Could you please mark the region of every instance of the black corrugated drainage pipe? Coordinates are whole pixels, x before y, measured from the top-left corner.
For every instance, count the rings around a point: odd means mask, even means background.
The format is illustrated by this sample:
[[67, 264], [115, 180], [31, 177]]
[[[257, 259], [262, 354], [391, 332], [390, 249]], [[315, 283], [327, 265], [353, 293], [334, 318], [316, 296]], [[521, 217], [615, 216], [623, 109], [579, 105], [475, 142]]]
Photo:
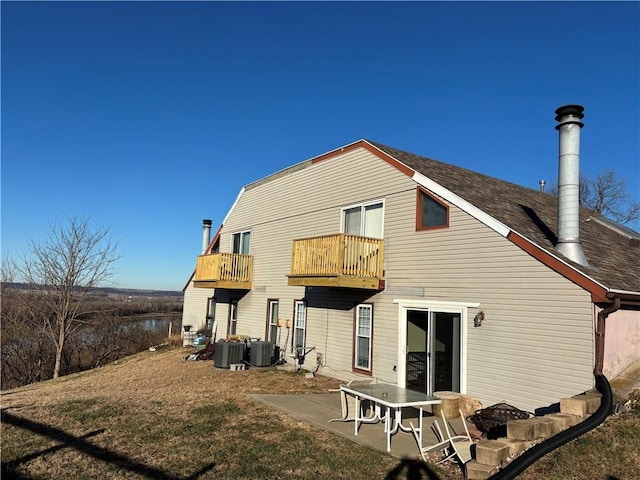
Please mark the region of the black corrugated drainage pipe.
[[604, 375], [600, 373], [595, 373], [595, 385], [597, 390], [601, 393], [602, 397], [600, 406], [594, 414], [582, 422], [536, 445], [528, 450], [504, 468], [489, 478], [489, 480], [509, 480], [514, 478], [520, 474], [540, 458], [566, 443], [593, 429], [599, 425], [612, 413], [613, 395], [608, 381]]

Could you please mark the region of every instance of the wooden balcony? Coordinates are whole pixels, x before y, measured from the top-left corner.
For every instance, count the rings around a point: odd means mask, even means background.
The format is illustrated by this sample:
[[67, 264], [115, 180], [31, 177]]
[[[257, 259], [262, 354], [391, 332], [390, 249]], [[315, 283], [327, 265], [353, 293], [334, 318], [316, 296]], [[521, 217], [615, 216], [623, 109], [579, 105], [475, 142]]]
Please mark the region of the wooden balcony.
[[380, 290], [384, 289], [383, 270], [383, 240], [379, 239], [343, 234], [294, 240], [293, 245], [291, 271], [288, 277], [288, 284], [292, 286], [315, 286], [356, 288]]
[[202, 255], [198, 256], [197, 261], [196, 271], [194, 279], [194, 287], [201, 288], [217, 288], [251, 290], [252, 286], [253, 256], [228, 253], [214, 253], [216, 254]]

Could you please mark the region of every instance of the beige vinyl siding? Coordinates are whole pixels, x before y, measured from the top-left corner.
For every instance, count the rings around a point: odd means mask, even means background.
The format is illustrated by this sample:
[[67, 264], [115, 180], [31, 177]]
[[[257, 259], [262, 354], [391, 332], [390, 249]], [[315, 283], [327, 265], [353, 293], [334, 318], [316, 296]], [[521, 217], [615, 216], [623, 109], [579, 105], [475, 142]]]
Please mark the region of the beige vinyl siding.
[[[372, 301], [371, 295], [348, 290], [314, 289], [308, 296], [308, 318], [309, 322], [308, 337], [314, 340], [310, 345], [315, 345], [317, 349], [315, 353], [321, 353], [326, 367], [321, 371], [328, 375], [346, 379], [357, 378], [363, 376], [370, 378], [370, 376], [352, 373], [355, 306], [362, 303], [368, 303]], [[373, 317], [374, 327], [374, 342], [378, 333], [376, 305], [374, 305]], [[375, 349], [372, 364], [375, 371], [376, 368]], [[395, 383], [395, 377], [391, 376], [386, 380]], [[381, 378], [376, 373], [376, 378]], [[381, 370], [385, 367], [381, 365]]]
[[[487, 316], [482, 328], [473, 328], [473, 317], [478, 309], [469, 309], [467, 321], [467, 360], [466, 391], [487, 405], [504, 401], [529, 410], [555, 403], [565, 396], [581, 392], [591, 387], [593, 362], [593, 313], [589, 294], [535, 260], [509, 241], [458, 208], [450, 206], [450, 228], [421, 231], [415, 231], [416, 184], [406, 175], [364, 150], [358, 149], [328, 160], [280, 174], [272, 179], [247, 187], [230, 213], [221, 232], [221, 251], [230, 251], [232, 233], [243, 230], [252, 230], [250, 253], [254, 256], [253, 289], [239, 300], [238, 332], [261, 338], [265, 335], [267, 298], [279, 298], [281, 319], [293, 320], [294, 300], [307, 296], [307, 346], [317, 346], [305, 361], [305, 369], [315, 369], [316, 353], [321, 353], [324, 361], [321, 373], [344, 379], [353, 378], [352, 368], [354, 307], [359, 303], [374, 303], [372, 376], [381, 381], [397, 384], [399, 307], [393, 300], [402, 299], [478, 303]], [[292, 240], [340, 232], [342, 207], [376, 199], [384, 199], [385, 291], [379, 293], [356, 291], [342, 292], [319, 288], [288, 287], [286, 277], [290, 268]], [[281, 347], [289, 349], [292, 332], [281, 327]]]
[[205, 327], [206, 326], [207, 304], [207, 299], [213, 297], [214, 289], [206, 288], [195, 288], [193, 285], [193, 281], [190, 281], [184, 292], [183, 302], [182, 325], [192, 325], [194, 330]]
[[[281, 174], [273, 180], [247, 187], [229, 216], [221, 234], [221, 249], [230, 248], [231, 233], [249, 228], [252, 232], [250, 252], [254, 256], [253, 289], [240, 300], [238, 332], [263, 337], [265, 331], [267, 298], [278, 298], [280, 302], [279, 315], [283, 320], [293, 320], [294, 300], [305, 298], [305, 287], [288, 287], [287, 278], [291, 265], [291, 250], [294, 239], [337, 233], [341, 231], [341, 209], [346, 206], [375, 199], [387, 199], [398, 191], [414, 191], [415, 185], [407, 176], [365, 151], [354, 151], [337, 158], [315, 164], [288, 174]], [[328, 289], [312, 289], [319, 294], [307, 292], [307, 347], [316, 346], [316, 350], [310, 353], [305, 362], [305, 368], [315, 369], [317, 352], [322, 354], [325, 373], [340, 378], [352, 378], [352, 358], [354, 305], [371, 301], [372, 291], [363, 296], [361, 292], [340, 294]], [[379, 345], [379, 351], [388, 350], [386, 357], [395, 362], [397, 341], [384, 334], [384, 322], [391, 322], [395, 331], [396, 317], [378, 319], [377, 306], [374, 306], [374, 343], [378, 337], [385, 342]], [[290, 349], [292, 332], [280, 328], [281, 346]], [[374, 345], [374, 369], [379, 356]], [[389, 374], [385, 380], [395, 382], [395, 376]]]
[[[383, 193], [389, 193], [401, 189], [411, 188], [414, 184], [402, 173], [363, 150], [358, 150], [333, 159], [320, 162], [302, 170], [298, 170], [287, 176], [282, 176], [271, 182], [264, 183], [255, 188], [247, 187], [242, 197], [236, 206], [232, 216], [238, 219], [249, 213], [262, 223], [278, 220], [292, 219], [299, 215], [325, 211], [338, 207], [377, 198]], [[331, 226], [335, 229], [339, 228], [339, 218], [333, 218]], [[231, 215], [227, 221], [227, 228], [237, 228], [229, 223], [232, 221]]]
[[387, 224], [387, 234], [391, 240], [385, 244], [386, 281], [390, 291], [402, 292], [402, 288], [422, 287], [425, 299], [456, 302], [478, 302], [486, 317], [482, 327], [473, 328], [473, 319], [476, 309], [469, 312], [467, 343], [467, 391], [487, 405], [505, 401], [530, 410], [557, 402], [561, 398], [592, 388], [593, 350], [593, 313], [589, 294], [528, 255], [517, 246], [455, 207], [450, 209], [450, 229], [415, 232], [411, 225], [415, 197], [407, 195], [389, 208], [388, 212], [396, 221]]
[[393, 298], [379, 294], [375, 296], [374, 305], [373, 357], [372, 362], [374, 369], [374, 376], [381, 381], [391, 383], [398, 383], [397, 372], [398, 364], [398, 306], [392, 303]]

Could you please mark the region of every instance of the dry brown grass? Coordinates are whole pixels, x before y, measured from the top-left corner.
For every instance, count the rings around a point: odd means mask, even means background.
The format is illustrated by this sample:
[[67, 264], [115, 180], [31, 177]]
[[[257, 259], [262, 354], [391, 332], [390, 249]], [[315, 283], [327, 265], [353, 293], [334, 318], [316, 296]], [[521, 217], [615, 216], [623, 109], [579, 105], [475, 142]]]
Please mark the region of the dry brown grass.
[[[99, 369], [3, 392], [2, 458], [3, 478], [40, 479], [274, 479], [330, 479], [461, 478], [459, 468], [435, 469], [440, 477], [427, 475], [431, 468], [417, 462], [401, 461], [295, 419], [248, 398], [248, 393], [323, 393], [338, 386], [338, 381], [321, 376], [309, 380], [302, 375], [267, 369], [253, 369], [239, 373], [213, 368], [212, 362], [186, 362], [182, 359], [188, 352], [180, 347], [152, 352], [143, 352]], [[539, 461], [522, 475], [523, 479], [560, 479], [607, 478], [632, 479], [640, 462], [640, 415], [611, 417], [604, 425]]]
[[2, 458], [5, 476], [9, 472], [22, 478], [168, 478], [186, 478], [201, 470], [200, 479], [239, 478], [362, 478], [363, 470], [382, 479], [397, 463], [397, 459], [355, 444], [275, 411], [245, 397], [249, 393], [323, 393], [338, 386], [338, 382], [323, 376], [307, 379], [303, 375], [259, 368], [237, 373], [212, 367], [212, 362], [185, 362], [182, 348], [154, 352], [144, 352], [93, 371], [80, 373], [2, 393], [3, 422], [2, 437]]

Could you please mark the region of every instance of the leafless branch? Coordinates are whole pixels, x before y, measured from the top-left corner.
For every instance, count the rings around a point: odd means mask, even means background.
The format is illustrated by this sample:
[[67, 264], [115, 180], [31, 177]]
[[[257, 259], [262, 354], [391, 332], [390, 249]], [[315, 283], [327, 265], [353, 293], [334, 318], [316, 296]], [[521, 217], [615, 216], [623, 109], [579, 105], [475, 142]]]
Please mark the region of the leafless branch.
[[113, 275], [115, 264], [120, 257], [117, 244], [111, 239], [109, 228], [92, 229], [88, 219], [72, 217], [65, 224], [55, 223], [51, 228], [50, 235], [42, 242], [30, 241], [28, 255], [22, 256], [17, 270], [34, 291], [40, 294], [41, 301], [37, 302], [40, 308], [34, 308], [29, 318], [34, 325], [38, 325], [56, 347], [56, 359], [52, 377], [58, 378], [65, 340], [76, 331], [82, 323], [82, 307], [90, 290], [99, 286]]

